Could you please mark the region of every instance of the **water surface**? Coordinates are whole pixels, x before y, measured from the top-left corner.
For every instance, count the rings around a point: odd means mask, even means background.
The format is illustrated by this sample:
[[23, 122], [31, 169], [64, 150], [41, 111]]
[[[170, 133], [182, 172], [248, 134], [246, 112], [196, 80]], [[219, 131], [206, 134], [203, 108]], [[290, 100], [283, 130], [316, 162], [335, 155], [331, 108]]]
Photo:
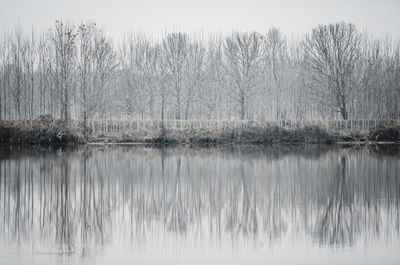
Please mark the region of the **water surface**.
[[174, 147], [163, 148], [140, 146], [89, 146], [70, 148], [0, 147], [0, 264], [255, 264], [397, 264], [400, 259], [399, 242], [400, 155], [398, 146], [355, 147], [308, 145], [278, 146], [224, 146], [208, 148]]

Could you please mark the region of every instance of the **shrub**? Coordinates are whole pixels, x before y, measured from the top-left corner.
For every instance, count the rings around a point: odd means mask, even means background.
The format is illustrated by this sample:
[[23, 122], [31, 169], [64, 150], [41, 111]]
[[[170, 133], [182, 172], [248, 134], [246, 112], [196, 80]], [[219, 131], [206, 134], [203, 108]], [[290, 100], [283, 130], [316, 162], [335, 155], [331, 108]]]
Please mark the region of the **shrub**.
[[386, 141], [399, 142], [400, 140], [400, 126], [392, 126], [388, 127], [382, 126], [380, 126], [375, 129], [371, 130], [370, 133], [369, 140], [374, 141]]
[[56, 120], [57, 121], [44, 120], [46, 121], [39, 120], [35, 120], [26, 124], [19, 122], [7, 122], [5, 121], [0, 123], [0, 143], [17, 144], [56, 144], [79, 143], [85, 142], [84, 133], [84, 129], [82, 125], [66, 121]]

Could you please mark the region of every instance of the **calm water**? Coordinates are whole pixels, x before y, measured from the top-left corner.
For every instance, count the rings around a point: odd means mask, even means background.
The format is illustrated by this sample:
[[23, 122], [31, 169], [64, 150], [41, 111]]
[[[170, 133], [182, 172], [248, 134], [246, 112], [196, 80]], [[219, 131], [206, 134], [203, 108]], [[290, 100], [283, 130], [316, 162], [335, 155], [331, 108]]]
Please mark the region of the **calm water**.
[[400, 152], [397, 146], [359, 147], [301, 146], [255, 146], [200, 148], [178, 147], [161, 148], [138, 146], [91, 146], [57, 149], [0, 147], [0, 264], [240, 264], [400, 264]]

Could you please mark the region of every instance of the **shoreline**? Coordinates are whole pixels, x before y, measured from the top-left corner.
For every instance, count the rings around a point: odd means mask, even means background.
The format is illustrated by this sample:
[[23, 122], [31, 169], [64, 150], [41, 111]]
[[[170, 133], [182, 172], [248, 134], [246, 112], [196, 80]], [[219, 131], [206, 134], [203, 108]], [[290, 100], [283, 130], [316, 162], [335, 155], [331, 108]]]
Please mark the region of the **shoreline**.
[[33, 145], [37, 144], [44, 145], [117, 144], [141, 145], [146, 144], [166, 145], [171, 144], [188, 145], [248, 144], [255, 145], [278, 144], [351, 144], [355, 145], [400, 144], [400, 125], [381, 125], [372, 129], [355, 131], [343, 129], [339, 130], [329, 130], [317, 125], [289, 128], [282, 127], [278, 125], [269, 125], [261, 126], [256, 124], [237, 127], [219, 127], [195, 128], [191, 127], [182, 129], [164, 129], [156, 128], [126, 129], [104, 133], [93, 132], [90, 127], [86, 130], [81, 121], [45, 121], [35, 120], [29, 123], [16, 121], [0, 121], [0, 144], [5, 145]]

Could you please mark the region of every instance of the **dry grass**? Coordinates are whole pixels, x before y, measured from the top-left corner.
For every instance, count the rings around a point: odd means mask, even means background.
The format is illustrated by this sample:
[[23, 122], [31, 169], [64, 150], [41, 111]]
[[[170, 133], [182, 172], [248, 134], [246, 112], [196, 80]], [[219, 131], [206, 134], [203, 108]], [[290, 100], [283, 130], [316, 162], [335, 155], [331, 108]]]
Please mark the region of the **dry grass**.
[[283, 142], [288, 143], [300, 142], [315, 143], [325, 143], [334, 141], [334, 137], [326, 132], [325, 130], [316, 126], [308, 126], [303, 128], [291, 129], [287, 129], [277, 126], [264, 127], [250, 126], [245, 127], [235, 128], [224, 127], [212, 129], [208, 128], [171, 129], [167, 130], [126, 130], [122, 133], [92, 134], [89, 141], [96, 142], [142, 142], [165, 143], [193, 143], [197, 144], [210, 143], [250, 143], [254, 144], [273, 143]]
[[7, 144], [56, 144], [79, 143], [84, 143], [85, 141], [83, 124], [75, 122], [69, 122], [58, 120], [49, 120], [45, 121], [39, 120], [33, 120], [35, 121], [22, 123], [17, 121], [0, 121], [0, 143]]
[[340, 130], [338, 131], [329, 131], [317, 125], [307, 126], [296, 128], [285, 128], [278, 125], [260, 126], [253, 124], [233, 128], [228, 126], [217, 126], [213, 128], [207, 127], [197, 127], [191, 126], [181, 129], [168, 129], [164, 130], [160, 129], [143, 127], [139, 129], [126, 129], [112, 132], [102, 133], [94, 133], [89, 130], [86, 135], [82, 122], [72, 121], [67, 122], [58, 120], [36, 120], [34, 121], [0, 121], [0, 143], [13, 144], [27, 143], [28, 144], [57, 144], [74, 143], [97, 142], [137, 142], [158, 143], [162, 144], [169, 143], [186, 143], [201, 144], [224, 143], [262, 144], [271, 143], [321, 143], [367, 141], [381, 141], [400, 142], [400, 126], [396, 125], [390, 126], [379, 126], [375, 129], [364, 132]]

